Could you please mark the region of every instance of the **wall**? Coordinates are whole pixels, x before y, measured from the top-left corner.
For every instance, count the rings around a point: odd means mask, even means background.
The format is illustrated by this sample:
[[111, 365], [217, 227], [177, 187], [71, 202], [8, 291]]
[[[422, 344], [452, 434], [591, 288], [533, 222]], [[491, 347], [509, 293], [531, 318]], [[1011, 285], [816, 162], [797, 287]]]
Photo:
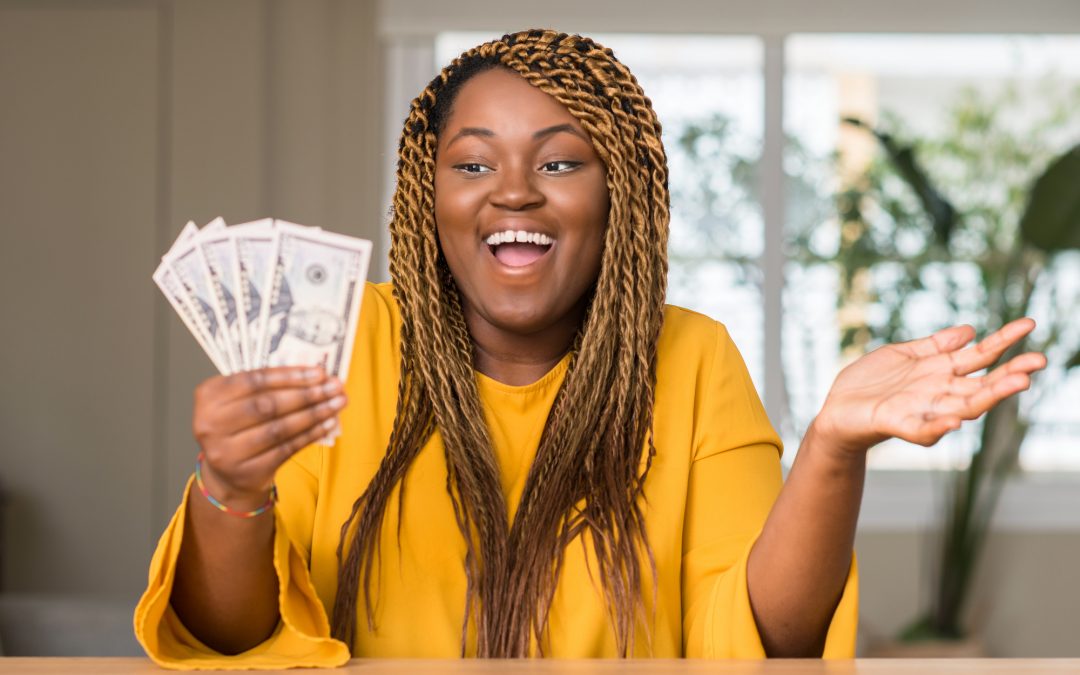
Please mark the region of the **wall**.
[[[1080, 657], [1077, 632], [1080, 621], [1080, 588], [1076, 581], [1076, 571], [1080, 566], [1080, 536], [1075, 532], [998, 532], [990, 537], [975, 584], [971, 605], [967, 610], [968, 622], [990, 656], [1001, 657]], [[865, 647], [877, 641], [890, 639], [916, 617], [927, 588], [930, 536], [920, 532], [863, 532], [857, 536], [856, 547], [860, 565], [860, 644]]]
[[270, 215], [378, 240], [383, 230], [379, 185], [381, 63], [372, 3], [337, 0], [42, 1], [0, 1], [0, 288], [0, 314], [4, 327], [0, 357], [0, 485], [4, 495], [0, 587], [6, 594], [98, 598], [110, 608], [118, 601], [132, 607], [144, 584], [149, 555], [191, 472], [195, 449], [190, 433], [191, 391], [213, 369], [149, 279], [159, 259], [187, 219], [202, 224], [219, 214], [234, 223]]

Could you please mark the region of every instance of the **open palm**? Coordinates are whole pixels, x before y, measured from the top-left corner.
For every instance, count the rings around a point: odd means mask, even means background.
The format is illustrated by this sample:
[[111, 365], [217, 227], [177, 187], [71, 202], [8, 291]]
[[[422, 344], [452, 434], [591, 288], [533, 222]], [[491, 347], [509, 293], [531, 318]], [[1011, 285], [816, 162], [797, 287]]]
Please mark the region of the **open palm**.
[[1019, 355], [982, 376], [971, 376], [975, 372], [991, 366], [1011, 347], [1035, 327], [1034, 321], [1026, 318], [1011, 322], [968, 349], [963, 349], [975, 336], [974, 328], [965, 325], [950, 327], [925, 338], [882, 347], [858, 359], [839, 374], [815, 423], [835, 448], [851, 451], [864, 451], [887, 438], [896, 437], [926, 446], [936, 443], [945, 433], [958, 428], [963, 420], [975, 419], [1005, 398], [1030, 387], [1030, 374], [1045, 367], [1046, 359], [1042, 354], [1033, 352]]

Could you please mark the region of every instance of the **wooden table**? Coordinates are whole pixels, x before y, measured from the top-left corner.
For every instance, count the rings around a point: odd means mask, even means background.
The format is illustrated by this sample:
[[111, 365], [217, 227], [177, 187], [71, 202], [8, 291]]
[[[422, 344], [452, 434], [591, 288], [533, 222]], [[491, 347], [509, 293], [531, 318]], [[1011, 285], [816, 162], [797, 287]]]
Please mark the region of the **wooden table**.
[[[344, 668], [331, 671], [310, 670], [258, 671], [303, 675], [324, 672], [372, 675], [503, 675], [613, 675], [627, 673], [642, 675], [841, 675], [963, 675], [989, 672], [994, 675], [1049, 675], [1080, 674], [1080, 659], [862, 659], [850, 661], [778, 660], [761, 662], [745, 661], [655, 660], [622, 661], [606, 660], [493, 661], [425, 660], [372, 660], [354, 659]], [[160, 675], [168, 673], [145, 658], [35, 658], [9, 657], [0, 659], [0, 673], [18, 673], [60, 675], [100, 674], [117, 675]]]

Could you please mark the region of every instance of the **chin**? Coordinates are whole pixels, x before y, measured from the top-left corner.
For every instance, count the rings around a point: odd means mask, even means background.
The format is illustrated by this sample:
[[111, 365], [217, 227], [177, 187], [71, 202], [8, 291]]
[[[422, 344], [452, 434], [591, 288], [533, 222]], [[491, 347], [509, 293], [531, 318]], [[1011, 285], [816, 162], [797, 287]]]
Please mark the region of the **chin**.
[[483, 314], [488, 323], [504, 331], [525, 335], [535, 333], [549, 327], [558, 321], [536, 303], [521, 299], [517, 300], [509, 299], [496, 304], [488, 304]]

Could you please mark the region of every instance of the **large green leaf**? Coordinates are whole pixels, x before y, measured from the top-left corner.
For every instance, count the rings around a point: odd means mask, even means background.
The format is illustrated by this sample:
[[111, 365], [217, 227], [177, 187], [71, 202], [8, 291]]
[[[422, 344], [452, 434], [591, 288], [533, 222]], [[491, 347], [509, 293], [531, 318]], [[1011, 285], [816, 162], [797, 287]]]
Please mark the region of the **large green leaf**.
[[1020, 223], [1021, 234], [1027, 242], [1045, 251], [1050, 252], [1072, 249], [1080, 249], [1080, 143], [1052, 162], [1047, 169], [1034, 183], [1026, 209]]
[[1076, 367], [1080, 367], [1080, 349], [1077, 352], [1073, 354], [1071, 358], [1066, 362], [1065, 367], [1068, 370]]
[[956, 208], [935, 188], [926, 172], [916, 159], [913, 146], [899, 144], [892, 135], [879, 130], [856, 118], [844, 118], [842, 122], [870, 131], [879, 141], [889, 157], [892, 164], [901, 177], [914, 191], [926, 213], [932, 221], [936, 241], [943, 246], [947, 246], [957, 218]]

